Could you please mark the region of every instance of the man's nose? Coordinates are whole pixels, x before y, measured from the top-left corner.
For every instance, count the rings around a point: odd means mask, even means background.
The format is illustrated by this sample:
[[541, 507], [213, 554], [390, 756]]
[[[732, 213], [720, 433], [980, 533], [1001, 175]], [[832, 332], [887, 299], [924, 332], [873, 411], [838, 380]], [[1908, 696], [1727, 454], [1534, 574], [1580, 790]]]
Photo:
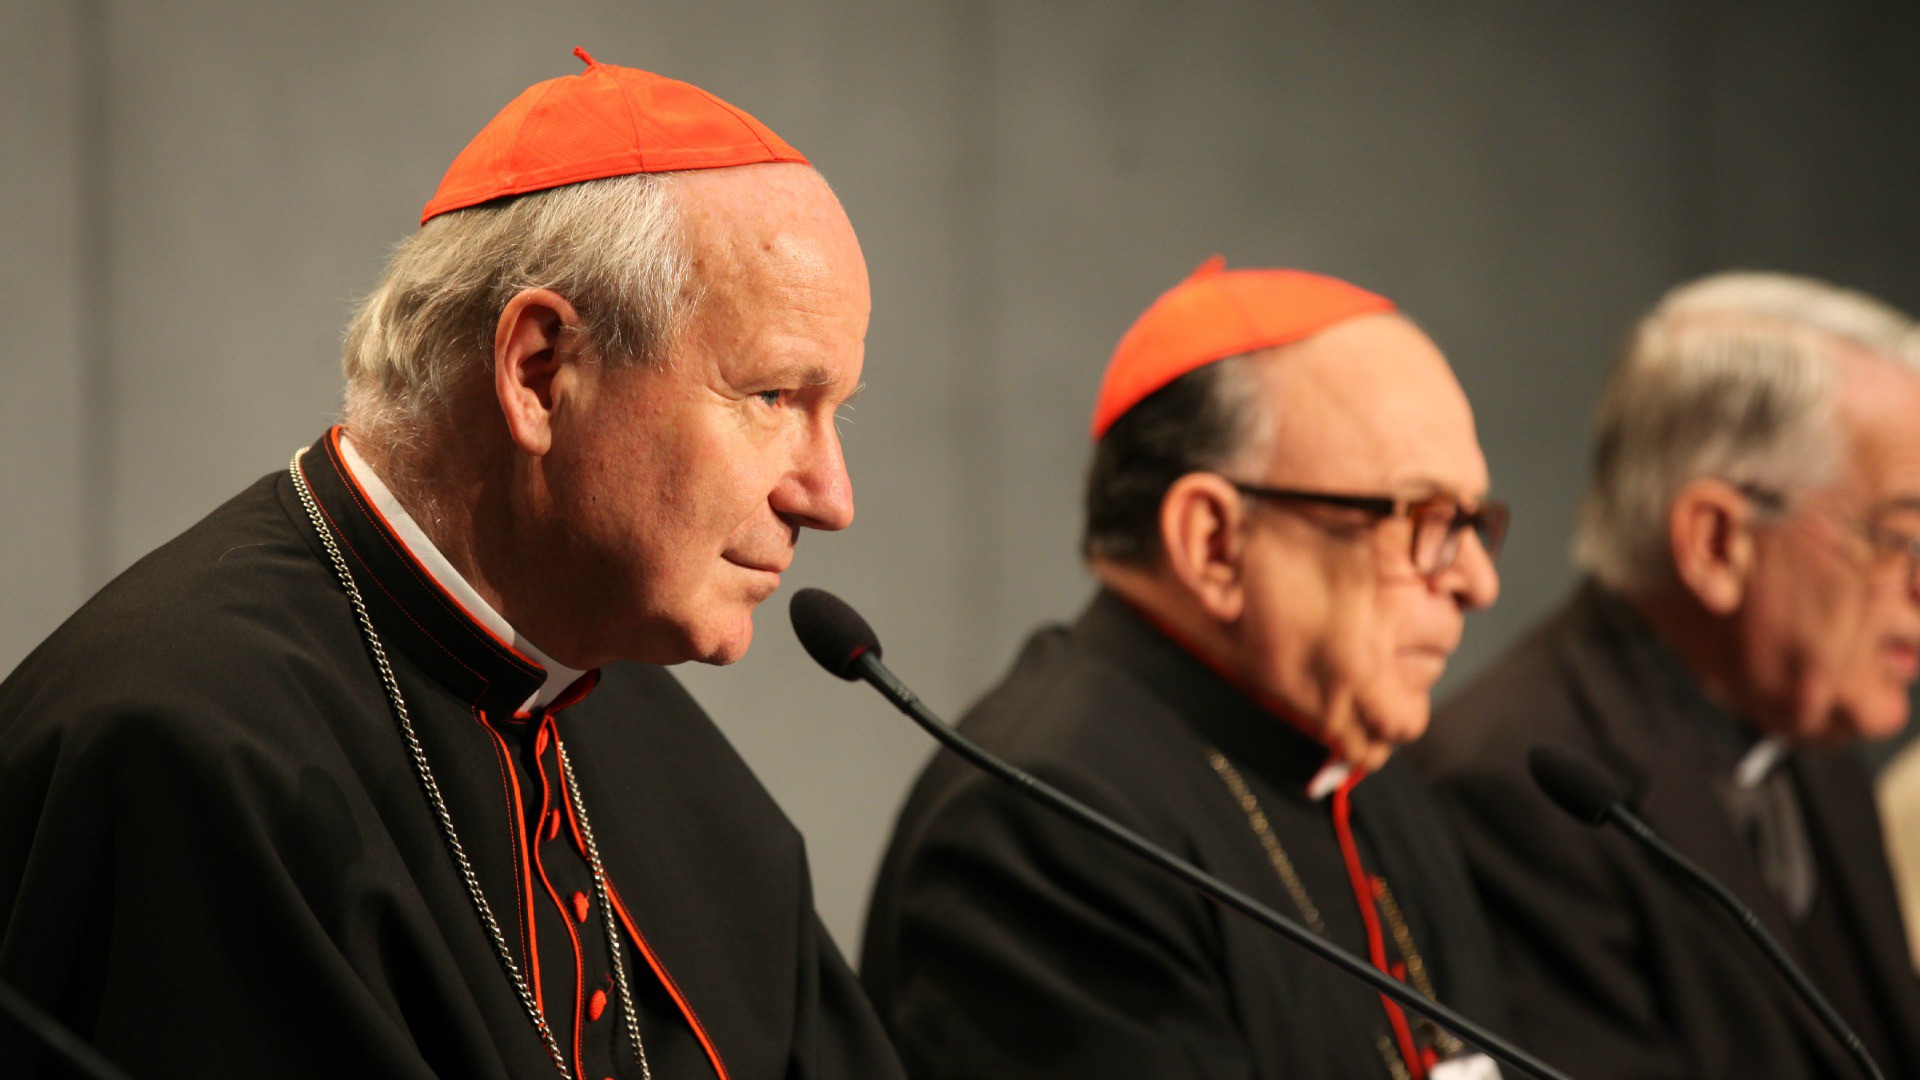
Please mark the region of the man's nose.
[[792, 469], [773, 493], [774, 510], [797, 526], [833, 531], [848, 528], [854, 517], [853, 494], [838, 435], [830, 417], [810, 433]]
[[1489, 607], [1497, 600], [1499, 592], [1499, 577], [1493, 558], [1474, 529], [1466, 529], [1460, 541], [1461, 545], [1453, 564], [1441, 575], [1440, 585], [1459, 599], [1461, 605], [1468, 609], [1481, 609]]

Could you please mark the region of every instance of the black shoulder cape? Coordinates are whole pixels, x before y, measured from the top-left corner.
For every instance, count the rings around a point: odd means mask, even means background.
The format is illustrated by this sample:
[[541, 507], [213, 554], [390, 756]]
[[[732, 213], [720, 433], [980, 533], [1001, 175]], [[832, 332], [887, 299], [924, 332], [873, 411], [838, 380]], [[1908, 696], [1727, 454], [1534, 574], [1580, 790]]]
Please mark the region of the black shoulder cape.
[[[1380, 995], [1252, 921], [1213, 904], [1170, 876], [1053, 815], [951, 755], [941, 754], [920, 778], [899, 820], [872, 899], [862, 963], [863, 978], [915, 1077], [1358, 1077], [1391, 1075], [1380, 1042], [1385, 1027]], [[1305, 788], [1328, 752], [1241, 694], [1108, 594], [1101, 594], [1073, 628], [1043, 631], [1030, 640], [1011, 673], [960, 725], [971, 738], [1285, 914], [1300, 914], [1241, 805], [1208, 760], [1217, 749], [1245, 779], [1335, 942], [1366, 956], [1360, 909], [1337, 846], [1328, 801], [1308, 798]], [[1503, 1026], [1491, 946], [1454, 848], [1414, 778], [1393, 763], [1353, 789], [1353, 823], [1367, 870], [1387, 881], [1440, 1000], [1497, 1029]]]
[[[160, 1076], [542, 1076], [556, 1072], [451, 859], [349, 605], [286, 471], [266, 477], [105, 587], [0, 685], [0, 976], [133, 1074]], [[485, 630], [425, 576], [344, 469], [332, 431], [300, 463], [364, 596], [480, 887], [576, 1075], [636, 1076], [613, 985], [605, 924], [556, 756], [564, 743], [612, 886], [618, 929], [650, 1063], [657, 1076], [894, 1076], [899, 1067], [856, 983], [814, 914], [802, 839], [691, 698], [661, 669], [614, 664], [545, 711], [516, 715], [545, 673]], [[0, 1026], [0, 1072], [33, 1074], [35, 1058], [18, 1033]]]

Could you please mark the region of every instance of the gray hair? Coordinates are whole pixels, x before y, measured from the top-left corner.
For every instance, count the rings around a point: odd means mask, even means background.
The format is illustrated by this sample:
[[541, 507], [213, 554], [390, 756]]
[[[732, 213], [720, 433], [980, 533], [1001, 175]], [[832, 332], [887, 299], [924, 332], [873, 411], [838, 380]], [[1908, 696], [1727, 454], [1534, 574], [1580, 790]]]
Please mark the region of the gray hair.
[[1262, 353], [1249, 353], [1212, 363], [1184, 374], [1147, 397], [1116, 420], [1097, 444], [1087, 480], [1082, 556], [1138, 566], [1152, 565], [1162, 553], [1159, 525], [1160, 505], [1173, 482], [1189, 472], [1227, 470], [1269, 443], [1274, 417], [1262, 406], [1261, 383], [1251, 361]]
[[1643, 594], [1670, 581], [1674, 572], [1667, 532], [1668, 507], [1686, 483], [1708, 476], [1788, 493], [1828, 481], [1839, 464], [1841, 445], [1834, 415], [1837, 360], [1849, 346], [1912, 368], [1920, 368], [1920, 334], [1911, 318], [1865, 295], [1807, 278], [1768, 273], [1724, 273], [1671, 290], [1634, 330], [1610, 379], [1598, 414], [1594, 468], [1575, 543], [1575, 561], [1605, 586], [1628, 595]]
[[361, 306], [348, 330], [343, 363], [347, 384], [345, 418], [356, 439], [393, 450], [414, 446], [467, 380], [490, 371], [497, 320], [507, 301], [524, 288], [548, 288], [566, 298], [579, 311], [587, 344], [605, 363], [661, 363], [695, 298], [689, 295], [690, 263], [668, 174], [635, 174], [570, 185], [442, 214], [395, 248], [381, 282]]

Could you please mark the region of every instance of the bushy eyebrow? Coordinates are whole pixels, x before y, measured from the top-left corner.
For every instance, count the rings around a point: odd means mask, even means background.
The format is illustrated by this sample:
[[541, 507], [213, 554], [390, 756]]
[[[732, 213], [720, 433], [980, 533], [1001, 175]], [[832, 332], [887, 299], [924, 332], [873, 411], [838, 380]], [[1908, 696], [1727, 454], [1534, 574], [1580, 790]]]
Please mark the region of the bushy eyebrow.
[[824, 366], [816, 365], [796, 365], [777, 369], [766, 375], [766, 381], [802, 388], [812, 388], [830, 385], [835, 381], [832, 372]]
[[[1417, 475], [1403, 478], [1390, 486], [1397, 496], [1408, 498], [1416, 498], [1441, 495], [1460, 501], [1468, 500], [1476, 497], [1454, 485], [1429, 476]], [[1492, 496], [1490, 490], [1481, 492], [1477, 497], [1481, 501]]]
[[[809, 364], [804, 366], [798, 365], [775, 370], [766, 377], [765, 384], [792, 387], [803, 389], [814, 389], [833, 386], [838, 381], [833, 371], [825, 366]], [[862, 382], [856, 385], [850, 393], [838, 403], [844, 404], [855, 399], [864, 391], [866, 384]]]

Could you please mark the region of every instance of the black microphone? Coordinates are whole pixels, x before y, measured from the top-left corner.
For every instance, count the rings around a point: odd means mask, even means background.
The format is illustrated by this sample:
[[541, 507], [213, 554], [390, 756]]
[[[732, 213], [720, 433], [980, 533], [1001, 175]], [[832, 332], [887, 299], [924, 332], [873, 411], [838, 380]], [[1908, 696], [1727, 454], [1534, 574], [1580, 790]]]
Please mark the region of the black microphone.
[[1528, 764], [1535, 782], [1548, 797], [1575, 818], [1595, 827], [1613, 823], [1705, 891], [1733, 915], [1775, 966], [1868, 1077], [1883, 1080], [1883, 1074], [1855, 1034], [1755, 916], [1730, 890], [1664, 841], [1645, 821], [1627, 807], [1625, 794], [1611, 776], [1578, 752], [1555, 745], [1538, 745], [1528, 752]]
[[882, 664], [879, 640], [867, 622], [845, 602], [821, 589], [805, 588], [794, 594], [789, 609], [795, 632], [807, 652], [828, 671], [843, 679], [866, 681], [946, 747], [1032, 799], [1174, 875], [1223, 905], [1238, 910], [1402, 1004], [1428, 1017], [1515, 1068], [1546, 1080], [1570, 1080], [1567, 1075], [1449, 1008], [1422, 995], [1190, 863], [1170, 853], [1036, 777], [992, 755], [942, 721]]
[[1602, 825], [1615, 807], [1624, 807], [1625, 796], [1612, 777], [1577, 754], [1562, 747], [1544, 745], [1533, 748], [1528, 757], [1530, 770], [1538, 786], [1558, 805], [1569, 814], [1591, 826]]

